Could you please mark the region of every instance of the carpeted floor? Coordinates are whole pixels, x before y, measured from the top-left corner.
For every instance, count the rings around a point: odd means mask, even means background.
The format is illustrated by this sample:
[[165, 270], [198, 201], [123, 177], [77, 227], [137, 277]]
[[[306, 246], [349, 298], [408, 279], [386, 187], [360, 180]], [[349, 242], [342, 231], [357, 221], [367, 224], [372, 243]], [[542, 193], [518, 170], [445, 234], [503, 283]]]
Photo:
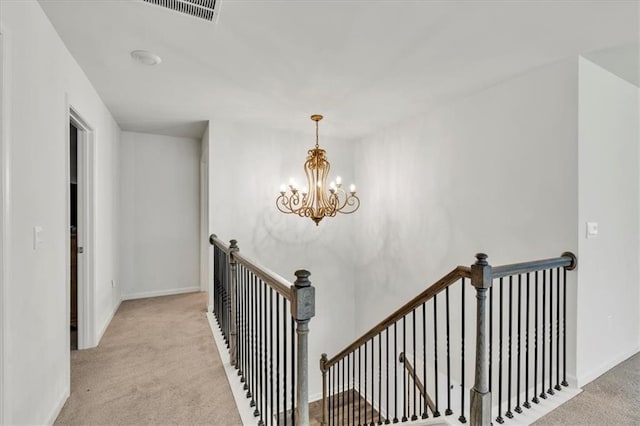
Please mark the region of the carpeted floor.
[[187, 294], [129, 301], [123, 301], [97, 349], [71, 352], [71, 394], [56, 421], [57, 425], [152, 425], [179, 424], [240, 425], [241, 421], [205, 314], [206, 293]]
[[640, 354], [636, 354], [589, 384], [584, 387], [583, 392], [534, 423], [536, 426], [577, 425], [583, 426], [588, 425], [598, 426], [611, 425], [619, 426], [628, 425], [640, 426]]

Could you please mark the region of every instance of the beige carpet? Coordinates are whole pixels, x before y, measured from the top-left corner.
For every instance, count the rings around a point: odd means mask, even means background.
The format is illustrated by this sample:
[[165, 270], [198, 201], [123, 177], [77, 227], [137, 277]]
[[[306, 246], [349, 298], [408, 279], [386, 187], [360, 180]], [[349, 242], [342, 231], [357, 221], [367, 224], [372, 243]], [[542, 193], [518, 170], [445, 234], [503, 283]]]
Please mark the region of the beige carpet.
[[212, 425], [240, 425], [241, 421], [205, 314], [206, 297], [204, 293], [187, 294], [123, 302], [98, 347], [94, 349], [71, 352], [71, 395], [55, 423], [61, 425], [163, 425], [167, 424]]
[[536, 426], [567, 425], [596, 425], [600, 426], [609, 425], [621, 426], [626, 425], [640, 425], [640, 354], [636, 354], [589, 384], [584, 387], [583, 392], [534, 423]]

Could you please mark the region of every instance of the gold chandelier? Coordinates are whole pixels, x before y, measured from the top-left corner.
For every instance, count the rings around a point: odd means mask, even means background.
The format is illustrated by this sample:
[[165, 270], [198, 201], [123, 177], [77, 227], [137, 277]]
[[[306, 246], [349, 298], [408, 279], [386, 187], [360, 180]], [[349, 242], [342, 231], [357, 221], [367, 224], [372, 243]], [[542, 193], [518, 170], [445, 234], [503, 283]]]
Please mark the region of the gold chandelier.
[[351, 184], [348, 193], [343, 189], [340, 175], [327, 186], [327, 180], [330, 168], [330, 164], [326, 157], [325, 150], [319, 148], [318, 123], [324, 116], [315, 114], [310, 117], [316, 124], [316, 141], [315, 148], [308, 151], [308, 155], [304, 165], [308, 186], [301, 189], [297, 188], [295, 181], [291, 180], [288, 186], [282, 185], [280, 189], [280, 194], [276, 201], [277, 208], [282, 212], [288, 214], [296, 214], [302, 217], [310, 217], [317, 225], [325, 217], [334, 217], [337, 213], [350, 214], [356, 211], [360, 205], [360, 201], [356, 194], [355, 185]]

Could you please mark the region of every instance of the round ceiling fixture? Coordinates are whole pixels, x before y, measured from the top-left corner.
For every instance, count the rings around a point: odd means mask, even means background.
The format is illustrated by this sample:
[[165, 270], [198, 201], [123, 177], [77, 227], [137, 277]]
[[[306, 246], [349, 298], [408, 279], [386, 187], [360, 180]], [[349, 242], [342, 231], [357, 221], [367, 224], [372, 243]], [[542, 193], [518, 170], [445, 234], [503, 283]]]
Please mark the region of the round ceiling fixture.
[[159, 64], [162, 62], [162, 59], [156, 54], [152, 52], [144, 50], [135, 50], [131, 52], [131, 57], [138, 62], [142, 64], [151, 66]]

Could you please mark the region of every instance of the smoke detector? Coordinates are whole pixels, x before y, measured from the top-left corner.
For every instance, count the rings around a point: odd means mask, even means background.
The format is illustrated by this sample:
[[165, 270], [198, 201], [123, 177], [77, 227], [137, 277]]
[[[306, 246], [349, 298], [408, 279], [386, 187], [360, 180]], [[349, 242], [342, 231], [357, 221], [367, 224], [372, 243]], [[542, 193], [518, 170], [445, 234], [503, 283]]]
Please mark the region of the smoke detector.
[[152, 52], [144, 50], [135, 50], [131, 52], [131, 57], [136, 61], [142, 64], [151, 66], [156, 65], [162, 62], [162, 59], [156, 54]]
[[217, 19], [220, 6], [220, 0], [142, 0], [145, 2], [160, 6], [198, 18], [213, 22]]

